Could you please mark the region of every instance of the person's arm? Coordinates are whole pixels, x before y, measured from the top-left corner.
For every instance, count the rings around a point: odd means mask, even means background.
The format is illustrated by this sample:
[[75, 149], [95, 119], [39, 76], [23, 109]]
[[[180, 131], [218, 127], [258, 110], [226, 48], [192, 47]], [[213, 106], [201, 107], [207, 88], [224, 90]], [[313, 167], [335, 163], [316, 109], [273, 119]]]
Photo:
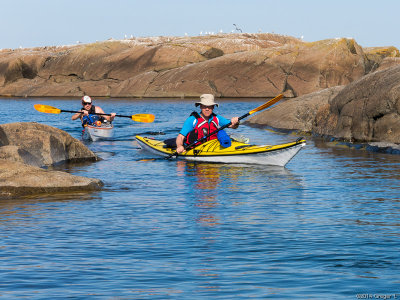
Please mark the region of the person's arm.
[[217, 115], [217, 117], [219, 120], [219, 124], [221, 127], [227, 125], [230, 121], [231, 123], [231, 125], [227, 127], [234, 129], [237, 129], [239, 126], [240, 122], [238, 117], [234, 117], [229, 120], [219, 115]]
[[[74, 120], [79, 119], [77, 118], [81, 118], [82, 114], [82, 113], [79, 112], [77, 113], [73, 115], [72, 115], [71, 119]], [[82, 111], [81, 109], [80, 111]]]
[[181, 153], [185, 151], [183, 144], [185, 136], [179, 133], [176, 139], [176, 143], [177, 147], [176, 151], [177, 153]]
[[[112, 122], [114, 120], [116, 113], [111, 113], [111, 116], [104, 116], [106, 115], [102, 116], [102, 117], [106, 119], [110, 122]], [[97, 106], [96, 107], [96, 113], [103, 114], [105, 114], [101, 107]]]
[[191, 116], [186, 119], [182, 128], [176, 139], [177, 151], [177, 153], [181, 153], [185, 151], [184, 146], [183, 146], [185, 138], [194, 128], [194, 124], [196, 123], [196, 118], [193, 116]]

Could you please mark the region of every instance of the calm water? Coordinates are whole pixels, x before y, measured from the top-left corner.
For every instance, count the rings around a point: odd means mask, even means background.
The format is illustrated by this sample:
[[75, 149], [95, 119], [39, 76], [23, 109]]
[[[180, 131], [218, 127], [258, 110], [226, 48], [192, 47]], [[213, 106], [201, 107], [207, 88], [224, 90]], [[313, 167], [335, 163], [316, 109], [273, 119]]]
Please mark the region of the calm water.
[[[149, 124], [137, 123], [125, 118], [115, 119], [116, 135], [114, 140], [86, 144], [104, 160], [94, 163], [58, 167], [76, 175], [99, 178], [106, 184], [100, 192], [40, 196], [0, 202], [0, 299], [49, 299], [248, 299], [356, 299], [362, 296], [400, 298], [400, 156], [339, 148], [307, 138], [308, 144], [285, 168], [192, 163], [161, 159], [149, 160], [152, 156], [140, 150], [134, 140], [135, 134], [148, 135], [161, 139], [174, 137], [193, 107], [193, 101], [165, 100], [97, 100], [98, 104], [107, 112], [113, 111], [121, 114], [152, 113], [156, 115], [156, 122]], [[58, 127], [80, 139], [80, 122], [70, 122], [71, 114], [65, 113], [58, 115], [38, 113], [33, 108], [33, 104], [40, 103], [70, 110], [79, 109], [79, 100], [25, 99], [1, 99], [2, 113], [0, 123], [34, 121]], [[278, 143], [294, 140], [297, 136], [278, 134], [262, 129], [242, 125], [235, 133], [248, 137], [252, 143]], [[263, 100], [235, 101], [224, 100], [216, 111], [227, 117], [241, 115], [262, 104]]]

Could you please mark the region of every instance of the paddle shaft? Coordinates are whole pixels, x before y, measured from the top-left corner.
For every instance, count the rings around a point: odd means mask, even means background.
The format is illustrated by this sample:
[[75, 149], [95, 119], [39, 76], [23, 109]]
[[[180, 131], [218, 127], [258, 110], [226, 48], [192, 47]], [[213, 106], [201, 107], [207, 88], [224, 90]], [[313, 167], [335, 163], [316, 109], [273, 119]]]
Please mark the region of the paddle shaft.
[[[83, 111], [79, 111], [63, 110], [47, 105], [39, 104], [35, 104], [34, 107], [37, 111], [45, 113], [60, 114], [61, 112], [65, 112], [77, 114], [82, 114], [85, 112]], [[138, 114], [129, 116], [125, 115], [120, 115], [116, 114], [115, 116], [129, 118], [133, 120], [133, 121], [140, 122], [149, 123], [153, 122], [155, 118], [154, 115], [150, 114]], [[91, 114], [106, 116], [111, 116], [111, 114], [101, 113], [95, 113], [95, 112]], [[75, 119], [76, 119], [74, 115], [73, 117]]]
[[[59, 111], [62, 112], [77, 113], [83, 114], [83, 112], [79, 111], [62, 110], [61, 110]], [[121, 117], [132, 118], [132, 114], [131, 116], [123, 115], [116, 114], [115, 116], [117, 117]], [[101, 113], [91, 113], [97, 115], [111, 116], [111, 114]]]
[[[203, 143], [211, 136], [228, 127], [232, 125], [231, 121], [229, 123], [221, 127], [205, 136], [198, 140], [197, 140], [185, 147], [184, 146], [185, 151], [192, 149], [197, 144], [201, 145]], [[257, 112], [266, 108], [274, 104], [280, 100], [284, 96], [281, 94], [276, 97], [270, 100], [264, 104], [239, 117], [239, 121], [247, 117], [253, 113]], [[175, 156], [179, 155], [178, 154], [175, 150], [175, 152], [171, 154], [166, 158], [168, 159], [174, 156]]]

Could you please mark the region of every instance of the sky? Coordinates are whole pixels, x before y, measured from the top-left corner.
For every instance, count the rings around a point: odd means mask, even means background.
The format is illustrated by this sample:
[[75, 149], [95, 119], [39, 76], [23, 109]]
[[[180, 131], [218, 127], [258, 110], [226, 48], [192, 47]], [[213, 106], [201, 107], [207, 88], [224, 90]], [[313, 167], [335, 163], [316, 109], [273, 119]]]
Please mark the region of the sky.
[[102, 41], [112, 38], [118, 40], [126, 37], [175, 36], [197, 36], [206, 32], [223, 33], [237, 32], [234, 24], [244, 32], [250, 33], [267, 32], [297, 37], [309, 42], [340, 37], [350, 37], [363, 47], [373, 47], [394, 46], [400, 49], [400, 1], [396, 0], [281, 0], [185, 0], [22, 0], [0, 0], [1, 13], [0, 18], [0, 49], [9, 48], [14, 49], [47, 46], [57, 46]]

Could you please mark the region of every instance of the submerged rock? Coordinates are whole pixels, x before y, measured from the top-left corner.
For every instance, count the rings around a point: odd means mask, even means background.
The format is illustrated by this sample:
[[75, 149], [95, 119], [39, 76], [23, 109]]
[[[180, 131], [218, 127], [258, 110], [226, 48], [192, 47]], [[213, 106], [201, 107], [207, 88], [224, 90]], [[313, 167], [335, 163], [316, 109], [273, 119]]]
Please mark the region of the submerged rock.
[[22, 163], [9, 161], [0, 158], [0, 199], [6, 199], [43, 193], [77, 192], [81, 192], [98, 190], [104, 185], [100, 180], [78, 176], [76, 176], [60, 171], [51, 171], [27, 165]]

